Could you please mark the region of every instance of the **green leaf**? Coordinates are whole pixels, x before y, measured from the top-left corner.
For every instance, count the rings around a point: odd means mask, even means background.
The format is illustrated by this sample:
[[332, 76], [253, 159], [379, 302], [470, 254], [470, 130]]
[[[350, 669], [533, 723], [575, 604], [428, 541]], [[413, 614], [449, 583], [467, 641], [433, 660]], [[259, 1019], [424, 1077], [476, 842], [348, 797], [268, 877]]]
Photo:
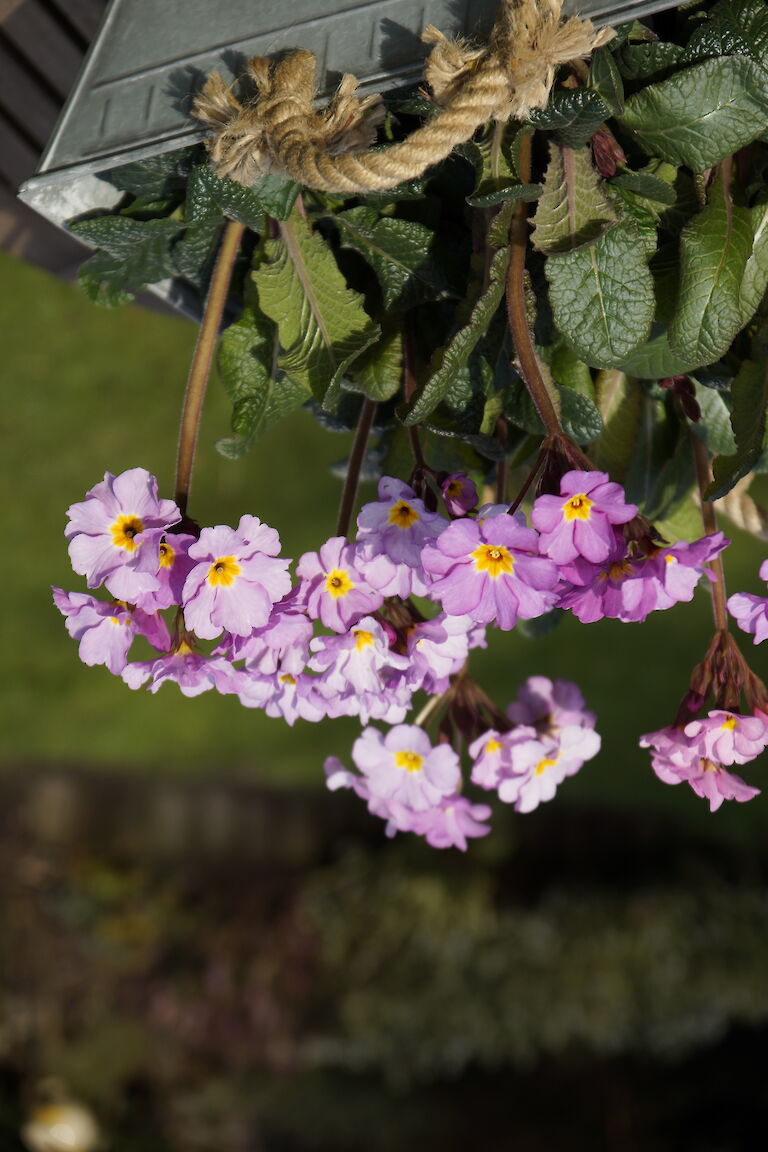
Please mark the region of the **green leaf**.
[[712, 166], [759, 136], [768, 126], [768, 91], [762, 69], [752, 61], [735, 56], [708, 61], [677, 73], [668, 79], [644, 89], [627, 100], [621, 122], [632, 133], [646, 152], [674, 163], [686, 165], [697, 172]]
[[342, 247], [356, 250], [373, 269], [381, 286], [386, 309], [403, 311], [427, 300], [434, 300], [460, 293], [460, 287], [449, 263], [459, 264], [458, 255], [448, 239], [419, 223], [392, 217], [380, 217], [374, 208], [360, 206], [337, 214], [332, 218], [338, 227]]
[[446, 346], [435, 353], [430, 368], [430, 376], [416, 394], [403, 420], [405, 424], [410, 426], [418, 423], [431, 413], [442, 400], [449, 398], [451, 389], [461, 371], [466, 368], [470, 356], [487, 331], [503, 297], [507, 270], [510, 256], [509, 248], [504, 248], [495, 253], [491, 264], [488, 288], [475, 302], [466, 324], [455, 333]]
[[611, 109], [597, 92], [587, 88], [557, 90], [553, 93], [545, 109], [532, 111], [529, 115], [529, 121], [536, 129], [557, 131], [559, 141], [570, 148], [578, 148], [585, 144], [605, 120], [611, 116]]
[[736, 453], [718, 456], [713, 461], [713, 482], [704, 497], [710, 501], [722, 498], [738, 481], [752, 471], [766, 446], [766, 407], [768, 403], [768, 364], [748, 360], [743, 363], [731, 386], [732, 405], [731, 422], [736, 444]]
[[690, 60], [716, 56], [743, 55], [751, 58], [763, 67], [768, 69], [768, 12], [764, 0], [722, 0], [709, 13], [707, 19], [695, 30], [686, 47], [684, 60]]
[[696, 397], [701, 413], [700, 422], [690, 425], [692, 432], [704, 442], [711, 453], [716, 456], [722, 455], [729, 456], [735, 453], [737, 448], [731, 424], [731, 415], [721, 393], [713, 389], [696, 384]]
[[755, 206], [751, 211], [754, 236], [751, 251], [746, 263], [740, 289], [739, 300], [739, 308], [742, 326], [747, 324], [753, 316], [768, 288], [768, 203]]
[[345, 385], [349, 390], [359, 392], [372, 400], [380, 402], [387, 400], [396, 394], [401, 385], [403, 377], [403, 347], [401, 325], [395, 320], [384, 317], [382, 338], [364, 352], [355, 364], [354, 369], [349, 380]]
[[633, 171], [625, 168], [609, 180], [609, 187], [621, 188], [632, 192], [645, 199], [670, 206], [676, 202], [676, 193], [671, 184], [649, 173]]
[[473, 194], [467, 197], [467, 203], [474, 207], [490, 207], [508, 200], [522, 200], [528, 202], [533, 202], [541, 196], [542, 190], [539, 184], [524, 184], [517, 181], [502, 180], [484, 182]]
[[164, 199], [184, 192], [188, 176], [195, 164], [200, 162], [203, 154], [203, 147], [198, 144], [153, 156], [141, 161], [131, 163], [105, 171], [102, 176], [116, 187], [144, 200]]
[[81, 271], [80, 282], [92, 300], [111, 306], [124, 302], [133, 293], [175, 274], [176, 270], [171, 244], [182, 233], [183, 225], [179, 221], [166, 219], [142, 221], [116, 215], [105, 215], [85, 220], [72, 222], [67, 226], [75, 235], [103, 250], [84, 264]]
[[319, 401], [324, 402], [327, 393], [335, 397], [342, 374], [355, 359], [379, 337], [380, 329], [364, 310], [361, 296], [348, 288], [329, 247], [299, 216], [281, 225], [281, 237], [264, 242], [264, 260], [252, 274], [261, 310], [277, 324], [282, 352], [279, 358], [279, 366], [296, 382], [308, 386]]
[[228, 458], [238, 458], [267, 430], [307, 400], [310, 394], [306, 386], [289, 379], [276, 366], [276, 345], [274, 324], [255, 314], [252, 309], [246, 309], [238, 321], [227, 328], [221, 337], [218, 354], [218, 368], [224, 386], [233, 404], [232, 429], [235, 436], [218, 441], [217, 449]]
[[679, 431], [673, 453], [668, 456], [654, 476], [651, 490], [647, 499], [643, 502], [642, 511], [652, 521], [664, 521], [674, 517], [684, 503], [690, 500], [696, 481], [694, 458], [686, 427], [682, 427]]
[[626, 373], [616, 370], [598, 372], [595, 383], [595, 393], [597, 406], [603, 421], [603, 431], [591, 446], [590, 455], [596, 467], [607, 472], [614, 480], [623, 481], [632, 457], [637, 438], [641, 407], [641, 392], [639, 386], [628, 379]]
[[680, 374], [684, 374], [701, 365], [683, 360], [670, 350], [667, 324], [653, 325], [651, 338], [639, 346], [625, 359], [623, 368], [629, 375], [643, 379], [657, 380]]
[[480, 140], [467, 142], [460, 151], [475, 166], [476, 180], [475, 190], [465, 199], [473, 207], [488, 207], [510, 199], [536, 200], [541, 191], [539, 184], [521, 184], [516, 167], [516, 151], [526, 130], [513, 123], [508, 126], [496, 121], [486, 131]]
[[301, 188], [298, 183], [274, 173], [266, 173], [250, 189], [258, 199], [264, 211], [270, 216], [280, 221], [288, 221]]
[[725, 353], [742, 325], [740, 302], [741, 283], [752, 247], [753, 227], [749, 210], [734, 203], [721, 173], [710, 189], [706, 207], [684, 227], [681, 237], [680, 268], [681, 275], [677, 309], [669, 328], [669, 347], [681, 360], [704, 364], [712, 363]]
[[186, 205], [186, 218], [190, 224], [208, 223], [220, 221], [225, 217], [238, 221], [257, 233], [263, 233], [265, 229], [265, 216], [262, 203], [254, 191], [226, 178], [219, 178], [206, 166], [199, 166], [191, 174], [188, 185]]
[[533, 221], [532, 244], [537, 250], [546, 254], [568, 252], [592, 243], [617, 221], [616, 213], [604, 194], [602, 181], [593, 165], [589, 148], [575, 150], [553, 143], [550, 150], [550, 158], [545, 177], [543, 193], [538, 203]]
[[565, 432], [576, 442], [582, 444], [590, 443], [602, 434], [604, 427], [601, 415], [593, 400], [567, 386], [561, 386], [559, 390], [561, 403], [560, 419]]
[[172, 252], [175, 268], [179, 275], [195, 280], [200, 278], [204, 279], [213, 267], [220, 240], [222, 224], [217, 222], [205, 222], [187, 227], [182, 238], [175, 243]]
[[549, 256], [546, 265], [546, 274], [550, 289], [550, 299], [556, 325], [582, 360], [590, 366], [599, 368], [622, 367], [629, 354], [647, 338], [653, 318], [654, 301], [652, 280], [646, 256], [633, 223], [625, 221], [610, 229], [594, 244], [569, 253]]
[[660, 42], [653, 42], [640, 44], [623, 46], [616, 56], [616, 62], [621, 75], [628, 81], [656, 79], [663, 73], [673, 68], [683, 55], [683, 48], [676, 44]]
[[594, 403], [595, 399], [595, 389], [591, 371], [587, 365], [577, 357], [573, 350], [562, 340], [552, 348], [549, 358], [549, 366], [554, 380], [558, 385], [567, 387], [587, 398]]
[[610, 110], [611, 114], [619, 114], [623, 111], [624, 103], [624, 89], [621, 75], [617, 66], [611, 46], [605, 46], [593, 52], [591, 59], [588, 83], [590, 88], [598, 93]]

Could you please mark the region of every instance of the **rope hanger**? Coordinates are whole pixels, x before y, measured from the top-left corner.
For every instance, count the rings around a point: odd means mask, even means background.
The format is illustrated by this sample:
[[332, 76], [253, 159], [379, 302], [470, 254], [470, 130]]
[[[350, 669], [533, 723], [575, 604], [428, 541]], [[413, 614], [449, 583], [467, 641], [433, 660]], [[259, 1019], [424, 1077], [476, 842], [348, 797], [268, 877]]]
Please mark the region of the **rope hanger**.
[[326, 107], [316, 109], [317, 62], [313, 52], [297, 50], [276, 63], [259, 56], [249, 61], [248, 74], [256, 89], [256, 97], [243, 104], [218, 72], [211, 73], [193, 105], [192, 114], [212, 131], [206, 142], [214, 172], [249, 187], [267, 172], [280, 173], [310, 188], [346, 195], [391, 189], [404, 181], [417, 178], [467, 140], [489, 120], [525, 119], [531, 110], [545, 107], [558, 65], [583, 58], [615, 36], [613, 28], [595, 29], [590, 21], [577, 17], [561, 20], [562, 0], [504, 0], [487, 45], [478, 49], [462, 39], [449, 39], [431, 25], [424, 30], [423, 39], [434, 46], [425, 64], [425, 79], [439, 111], [403, 141], [380, 150], [371, 148], [385, 111], [380, 95], [357, 96], [357, 78], [346, 73]]

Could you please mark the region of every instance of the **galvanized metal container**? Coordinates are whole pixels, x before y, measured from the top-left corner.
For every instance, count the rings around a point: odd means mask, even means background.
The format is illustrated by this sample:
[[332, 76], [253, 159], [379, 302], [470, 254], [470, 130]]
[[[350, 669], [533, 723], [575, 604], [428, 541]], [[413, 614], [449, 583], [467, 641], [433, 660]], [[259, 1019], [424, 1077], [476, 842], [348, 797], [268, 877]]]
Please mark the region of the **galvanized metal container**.
[[[82, 213], [113, 206], [122, 194], [97, 174], [117, 166], [181, 147], [204, 136], [188, 115], [189, 104], [203, 77], [214, 68], [234, 79], [251, 55], [270, 55], [301, 47], [316, 52], [324, 90], [332, 90], [342, 72], [354, 72], [365, 89], [382, 91], [418, 81], [426, 49], [419, 36], [428, 22], [447, 32], [484, 38], [493, 23], [499, 0], [332, 0], [255, 0], [187, 0], [158, 4], [156, 0], [112, 0], [101, 26], [35, 175], [20, 188], [19, 197], [57, 225]], [[598, 24], [623, 22], [671, 6], [667, 0], [566, 0], [564, 10], [590, 16]], [[165, 284], [155, 290], [185, 311], [190, 306], [185, 294]]]

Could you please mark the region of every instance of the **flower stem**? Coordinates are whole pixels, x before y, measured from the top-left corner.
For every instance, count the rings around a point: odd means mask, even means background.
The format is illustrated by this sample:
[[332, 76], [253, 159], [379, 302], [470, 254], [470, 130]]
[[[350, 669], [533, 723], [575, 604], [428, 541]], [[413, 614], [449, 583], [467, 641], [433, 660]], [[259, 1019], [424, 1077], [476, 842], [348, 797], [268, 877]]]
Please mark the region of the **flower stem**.
[[[412, 333], [406, 324], [403, 336], [404, 390], [405, 403], [409, 404], [415, 391], [416, 385], [416, 380], [414, 364], [414, 354]], [[417, 427], [408, 425], [407, 432], [411, 451], [416, 468], [426, 469], [426, 462], [423, 452]]]
[[[701, 513], [705, 533], [710, 534], [717, 532], [717, 522], [713, 503], [705, 500], [704, 495], [712, 480], [709, 454], [705, 445], [693, 431], [689, 429], [696, 469], [701, 501]], [[715, 627], [720, 632], [728, 632], [728, 616], [726, 604], [726, 592], [722, 556], [718, 555], [709, 562], [715, 578], [711, 585], [711, 590]]]
[[227, 221], [213, 272], [188, 377], [181, 417], [176, 468], [175, 500], [184, 518], [186, 516], [197, 440], [202, 410], [214, 352], [235, 261], [245, 225], [235, 221]]
[[336, 533], [337, 536], [347, 536], [358, 487], [360, 473], [365, 456], [369, 436], [376, 412], [377, 404], [366, 397], [363, 401], [348, 464], [339, 510]]
[[[506, 303], [510, 331], [524, 382], [548, 435], [552, 436], [563, 433], [560, 421], [542, 375], [531, 336], [526, 310], [525, 289], [525, 263], [528, 235], [526, 202], [521, 200], [516, 207], [510, 227], [511, 258], [507, 278]], [[531, 135], [525, 135], [520, 146], [518, 169], [519, 178], [524, 183], [529, 183], [531, 171]]]

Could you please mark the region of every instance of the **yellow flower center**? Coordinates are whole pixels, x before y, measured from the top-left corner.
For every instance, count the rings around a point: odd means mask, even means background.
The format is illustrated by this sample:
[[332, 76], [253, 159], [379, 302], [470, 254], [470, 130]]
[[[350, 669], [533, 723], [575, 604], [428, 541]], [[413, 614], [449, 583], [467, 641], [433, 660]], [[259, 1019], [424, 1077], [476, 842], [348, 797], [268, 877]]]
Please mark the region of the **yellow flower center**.
[[738, 724], [736, 717], [732, 716], [728, 716], [723, 722], [720, 726], [721, 729], [731, 731], [737, 728]]
[[712, 760], [704, 758], [700, 758], [700, 767], [703, 772], [715, 772], [719, 771], [719, 767]]
[[207, 578], [207, 582], [213, 587], [220, 586], [228, 587], [232, 584], [241, 571], [240, 567], [233, 556], [218, 557], [210, 568]]
[[557, 757], [553, 758], [544, 758], [536, 765], [535, 772], [537, 776], [541, 775], [549, 768], [553, 766], [557, 763]]
[[463, 488], [461, 481], [451, 480], [448, 485], [444, 494], [450, 498], [455, 498], [461, 495]]
[[485, 749], [485, 754], [490, 754], [498, 752], [502, 749], [502, 745], [498, 740], [492, 739], [487, 742]]
[[407, 750], [396, 751], [394, 755], [396, 766], [412, 773], [420, 771], [423, 765], [423, 757], [413, 751]]
[[326, 590], [336, 599], [346, 596], [355, 586], [345, 570], [334, 569], [326, 575]]
[[512, 574], [514, 567], [514, 559], [508, 550], [500, 545], [481, 545], [470, 554], [475, 562], [475, 567], [478, 572], [486, 572], [495, 580], [502, 574]]
[[419, 515], [411, 505], [406, 500], [400, 500], [391, 508], [388, 518], [388, 523], [395, 525], [403, 529], [406, 529], [419, 520]]
[[144, 531], [144, 524], [138, 516], [120, 514], [110, 529], [114, 545], [132, 553], [136, 548], [136, 543], [134, 537]]
[[181, 641], [175, 651], [175, 654], [180, 655], [189, 655], [193, 654], [193, 650], [190, 646], [186, 641]]
[[564, 515], [567, 521], [571, 521], [576, 519], [587, 520], [590, 518], [590, 511], [594, 502], [583, 493], [572, 496], [563, 506]]
[[285, 674], [279, 676], [279, 682], [291, 685], [291, 686], [295, 685], [296, 681], [295, 677], [291, 674]]
[[121, 619], [116, 616], [110, 616], [110, 621], [115, 625], [128, 625], [130, 620], [130, 616], [126, 616]]
[[164, 542], [159, 545], [159, 563], [161, 568], [164, 567], [170, 568], [173, 566], [175, 555], [175, 551], [168, 543]]
[[353, 630], [353, 635], [355, 638], [355, 648], [359, 651], [374, 643], [374, 635], [368, 631], [362, 630]]
[[667, 565], [671, 565], [672, 564], [677, 563], [677, 558], [672, 554], [666, 554], [664, 558]]

